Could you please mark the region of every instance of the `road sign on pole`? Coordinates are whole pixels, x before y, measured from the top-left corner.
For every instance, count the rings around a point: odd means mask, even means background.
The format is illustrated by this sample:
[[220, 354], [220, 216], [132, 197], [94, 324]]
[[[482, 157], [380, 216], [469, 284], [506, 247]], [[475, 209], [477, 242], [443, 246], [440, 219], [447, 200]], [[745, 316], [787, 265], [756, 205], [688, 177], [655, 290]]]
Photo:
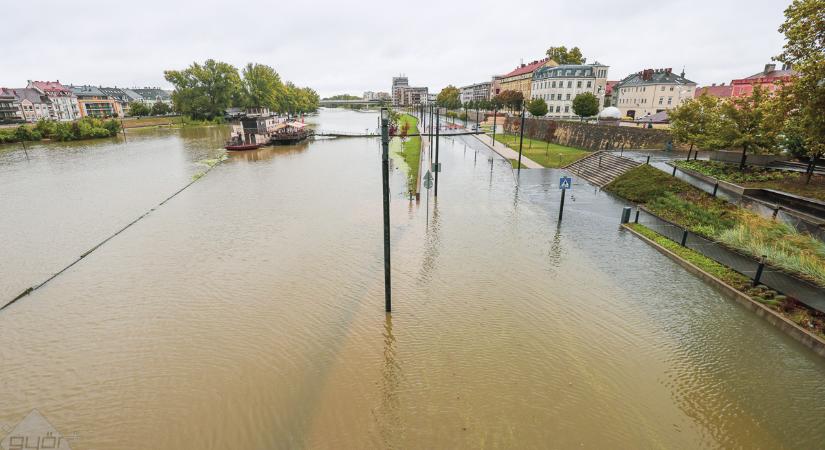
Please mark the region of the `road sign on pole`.
[[561, 177], [560, 180], [559, 185], [559, 189], [571, 189], [572, 187], [572, 178], [570, 177]]
[[433, 185], [431, 172], [429, 171], [428, 170], [424, 176], [424, 187], [429, 190], [432, 186]]

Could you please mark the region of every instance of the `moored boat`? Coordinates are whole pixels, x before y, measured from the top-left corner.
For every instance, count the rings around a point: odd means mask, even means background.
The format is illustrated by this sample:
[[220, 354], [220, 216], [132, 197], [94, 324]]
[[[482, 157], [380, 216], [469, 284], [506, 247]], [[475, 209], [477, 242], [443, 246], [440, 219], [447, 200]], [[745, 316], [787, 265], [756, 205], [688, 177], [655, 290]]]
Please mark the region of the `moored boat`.
[[237, 151], [254, 150], [260, 148], [260, 144], [232, 144], [230, 140], [224, 148], [229, 151]]
[[312, 131], [303, 123], [293, 121], [279, 124], [275, 127], [270, 139], [270, 142], [274, 145], [287, 145], [294, 144], [303, 140], [312, 135]]

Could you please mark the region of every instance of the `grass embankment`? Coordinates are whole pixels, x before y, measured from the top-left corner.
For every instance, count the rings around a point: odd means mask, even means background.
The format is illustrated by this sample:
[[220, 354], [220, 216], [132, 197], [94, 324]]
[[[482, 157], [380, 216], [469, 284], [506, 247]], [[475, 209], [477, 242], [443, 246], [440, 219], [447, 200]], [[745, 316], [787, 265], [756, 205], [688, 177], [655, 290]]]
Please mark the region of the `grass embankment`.
[[720, 180], [747, 187], [771, 189], [787, 192], [793, 194], [825, 201], [825, 176], [819, 175], [813, 175], [809, 184], [805, 183], [806, 177], [803, 173], [775, 170], [752, 166], [746, 166], [745, 171], [740, 171], [738, 165], [714, 161], [677, 161], [676, 165], [681, 168], [689, 169]]
[[762, 285], [753, 287], [750, 280], [739, 273], [669, 239], [640, 224], [628, 224], [632, 229], [708, 273], [747, 295], [752, 299], [763, 304], [776, 311], [788, 319], [819, 336], [825, 338], [825, 315], [809, 309], [795, 301]]
[[606, 186], [607, 190], [636, 203], [642, 204], [659, 216], [699, 234], [757, 258], [766, 254], [768, 264], [809, 280], [821, 286], [825, 286], [825, 244], [809, 235], [801, 233], [787, 225], [769, 220], [714, 197], [649, 165], [643, 165], [629, 171]]
[[[525, 136], [522, 146], [522, 154], [528, 158], [545, 167], [553, 168], [557, 168], [565, 166], [591, 153], [584, 150], [564, 146], [540, 140], [530, 139]], [[496, 140], [506, 145], [512, 149], [518, 152], [519, 144], [519, 136], [515, 135], [506, 135], [496, 134]]]
[[[421, 139], [418, 135], [404, 139], [400, 153], [409, 168], [408, 177], [408, 187], [411, 192], [415, 191], [419, 170], [421, 143]], [[403, 129], [405, 125], [408, 126], [407, 134], [418, 134], [419, 132], [417, 127], [418, 119], [410, 115], [404, 114], [399, 117], [399, 128]]]

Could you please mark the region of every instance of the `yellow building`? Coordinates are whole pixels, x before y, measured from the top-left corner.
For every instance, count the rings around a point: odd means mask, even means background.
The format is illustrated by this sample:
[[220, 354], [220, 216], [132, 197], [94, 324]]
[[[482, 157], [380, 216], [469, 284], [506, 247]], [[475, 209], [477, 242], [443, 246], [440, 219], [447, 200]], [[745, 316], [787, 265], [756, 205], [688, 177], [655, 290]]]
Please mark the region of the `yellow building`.
[[512, 90], [517, 92], [521, 92], [525, 99], [531, 99], [531, 89], [533, 74], [537, 69], [544, 67], [555, 67], [559, 64], [548, 58], [535, 61], [528, 64], [522, 64], [511, 72], [502, 76], [500, 82], [500, 89], [502, 92], [506, 90]]

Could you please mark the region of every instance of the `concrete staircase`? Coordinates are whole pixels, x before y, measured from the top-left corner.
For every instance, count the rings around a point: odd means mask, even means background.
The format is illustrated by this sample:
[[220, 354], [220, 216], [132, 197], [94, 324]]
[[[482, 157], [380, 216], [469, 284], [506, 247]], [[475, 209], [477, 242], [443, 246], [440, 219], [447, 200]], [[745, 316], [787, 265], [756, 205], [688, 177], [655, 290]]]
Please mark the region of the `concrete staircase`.
[[609, 183], [619, 176], [632, 169], [642, 164], [641, 163], [607, 152], [599, 151], [577, 161], [563, 168], [570, 172], [577, 175], [594, 184], [601, 187]]

